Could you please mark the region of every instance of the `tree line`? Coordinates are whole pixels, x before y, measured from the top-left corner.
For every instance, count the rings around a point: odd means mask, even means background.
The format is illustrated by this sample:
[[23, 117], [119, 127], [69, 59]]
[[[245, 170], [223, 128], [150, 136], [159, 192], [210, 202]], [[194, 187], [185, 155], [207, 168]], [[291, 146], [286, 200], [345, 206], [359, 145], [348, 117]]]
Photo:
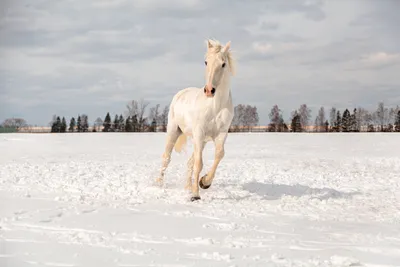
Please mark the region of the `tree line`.
[[[125, 114], [115, 114], [112, 119], [111, 113], [107, 112], [104, 118], [99, 117], [95, 120], [91, 129], [92, 132], [147, 132], [166, 131], [169, 107], [167, 104], [162, 111], [159, 104], [147, 110], [149, 103], [143, 99], [139, 101], [133, 100], [127, 104]], [[51, 132], [88, 132], [89, 130], [88, 116], [85, 114], [78, 116], [75, 121], [75, 117], [70, 118], [69, 126], [67, 129], [67, 123], [64, 117], [53, 115], [53, 118], [50, 123], [51, 128]], [[147, 117], [146, 115], [146, 111], [148, 111]]]
[[[312, 120], [312, 113], [310, 108], [305, 104], [300, 105], [299, 108], [292, 111], [288, 120], [285, 120], [282, 111], [278, 105], [274, 105], [268, 114], [269, 122], [266, 126], [259, 126], [259, 114], [256, 106], [243, 104], [239, 104], [234, 107], [234, 116], [230, 130], [232, 132], [264, 131], [273, 132], [373, 132], [377, 131], [382, 132], [400, 132], [400, 110], [399, 106], [389, 108], [385, 106], [383, 102], [379, 102], [375, 110], [371, 111], [358, 107], [351, 110], [347, 108], [340, 110], [335, 107], [326, 112], [324, 106], [318, 110], [314, 120]], [[142, 100], [139, 101], [135, 100], [130, 101], [126, 106], [124, 114], [110, 114], [108, 111], [103, 118], [99, 117], [93, 122], [92, 127], [89, 127], [89, 118], [85, 113], [71, 118], [68, 122], [64, 116], [60, 116], [54, 115], [49, 124], [52, 132], [112, 132], [165, 132], [168, 121], [169, 106], [162, 107], [158, 104], [149, 108], [149, 102]], [[27, 124], [25, 120], [17, 118], [4, 120], [2, 127], [26, 127]]]
[[333, 106], [327, 115], [323, 106], [318, 111], [313, 124], [311, 122], [311, 110], [306, 104], [302, 104], [299, 108], [291, 113], [290, 124], [290, 128], [285, 122], [282, 117], [282, 113], [278, 106], [274, 105], [269, 114], [270, 121], [267, 130], [271, 132], [303, 132], [307, 131], [320, 132], [400, 132], [400, 110], [399, 106], [389, 108], [385, 107], [384, 102], [379, 102], [376, 110], [371, 112], [361, 107], [355, 108], [351, 111], [347, 108], [342, 111]]

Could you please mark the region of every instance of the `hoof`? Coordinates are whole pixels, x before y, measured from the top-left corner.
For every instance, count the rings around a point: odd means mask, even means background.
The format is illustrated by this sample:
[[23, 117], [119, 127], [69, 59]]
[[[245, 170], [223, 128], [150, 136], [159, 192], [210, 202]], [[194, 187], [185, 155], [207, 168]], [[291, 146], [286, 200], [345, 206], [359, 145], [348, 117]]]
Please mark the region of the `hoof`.
[[163, 187], [164, 182], [165, 181], [161, 178], [157, 178], [155, 182], [156, 185], [161, 187], [162, 185]]
[[164, 179], [160, 178], [157, 178], [155, 182], [156, 186], [160, 186], [160, 187], [164, 186]]
[[199, 184], [200, 188], [204, 189], [208, 189], [211, 185], [212, 184], [208, 185], [204, 185], [203, 182], [203, 178], [207, 177], [205, 176], [207, 175], [204, 176], [200, 179]]
[[200, 196], [192, 196], [190, 200], [193, 202], [201, 199]]

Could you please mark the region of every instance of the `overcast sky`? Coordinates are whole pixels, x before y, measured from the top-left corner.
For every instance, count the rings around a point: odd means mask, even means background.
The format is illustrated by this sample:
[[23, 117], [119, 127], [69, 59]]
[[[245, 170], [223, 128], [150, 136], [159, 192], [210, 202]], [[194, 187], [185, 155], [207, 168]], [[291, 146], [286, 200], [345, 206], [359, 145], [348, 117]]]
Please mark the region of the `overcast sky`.
[[251, 0], [141, 0], [137, 1], [121, 0], [74, 0], [66, 1], [44, 0], [2, 0], [0, 7], [0, 122], [9, 117], [24, 117], [29, 124], [47, 125], [54, 114], [70, 118], [83, 113], [88, 114], [91, 125], [97, 117], [104, 118], [107, 111], [113, 116], [124, 112], [128, 101], [143, 98], [153, 105], [159, 103], [163, 106], [169, 103], [174, 94], [186, 86], [204, 86], [204, 54], [206, 50], [205, 38], [214, 38], [224, 43], [230, 40], [232, 49], [237, 62], [237, 74], [231, 79], [234, 103], [257, 105], [261, 124], [269, 122], [268, 113], [274, 104], [279, 104], [287, 121], [292, 110], [305, 103], [313, 109], [313, 119], [319, 106], [324, 106], [328, 110], [333, 106], [341, 109], [361, 106], [374, 110], [379, 101], [384, 101], [388, 106], [400, 104], [400, 1], [396, 0], [291, 0], [285, 1]]

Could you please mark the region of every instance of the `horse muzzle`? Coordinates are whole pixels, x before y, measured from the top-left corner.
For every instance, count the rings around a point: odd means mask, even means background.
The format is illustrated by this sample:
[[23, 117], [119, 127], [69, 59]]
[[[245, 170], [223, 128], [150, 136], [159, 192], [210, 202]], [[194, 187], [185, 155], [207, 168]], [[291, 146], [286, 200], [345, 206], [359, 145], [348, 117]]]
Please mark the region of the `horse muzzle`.
[[208, 97], [214, 97], [216, 90], [214, 87], [206, 85], [204, 88], [204, 92], [207, 98]]

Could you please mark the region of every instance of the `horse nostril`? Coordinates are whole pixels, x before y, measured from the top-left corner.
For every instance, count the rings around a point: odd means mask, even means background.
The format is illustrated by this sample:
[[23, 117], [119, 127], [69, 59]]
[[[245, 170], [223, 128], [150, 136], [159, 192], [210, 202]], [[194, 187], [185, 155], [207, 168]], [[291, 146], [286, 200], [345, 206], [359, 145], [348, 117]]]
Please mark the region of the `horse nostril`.
[[206, 93], [206, 87], [204, 87], [204, 93]]
[[214, 94], [215, 92], [215, 88], [212, 88], [211, 93]]

